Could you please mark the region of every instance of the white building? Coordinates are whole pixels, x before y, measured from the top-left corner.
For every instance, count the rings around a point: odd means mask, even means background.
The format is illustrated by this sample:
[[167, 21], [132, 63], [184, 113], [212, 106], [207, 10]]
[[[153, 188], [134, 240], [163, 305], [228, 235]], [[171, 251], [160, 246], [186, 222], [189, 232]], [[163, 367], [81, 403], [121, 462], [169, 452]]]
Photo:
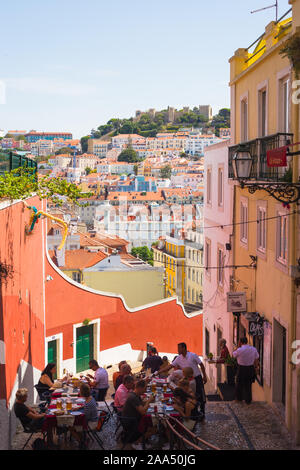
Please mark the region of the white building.
[[[203, 356], [206, 357], [208, 353], [212, 353], [215, 357], [219, 355], [219, 341], [222, 337], [227, 340], [228, 345], [232, 344], [232, 316], [227, 311], [227, 293], [230, 289], [231, 269], [224, 266], [232, 264], [232, 236], [233, 226], [225, 226], [232, 223], [233, 188], [228, 182], [228, 141], [223, 142], [210, 147], [205, 150], [204, 167], [205, 174], [204, 185], [205, 189], [204, 206], [204, 258], [203, 301], [203, 329], [204, 333], [203, 350]], [[225, 366], [205, 363], [205, 367], [212, 386], [216, 390], [217, 384], [226, 380], [225, 373]]]
[[214, 135], [190, 134], [188, 138], [185, 141], [185, 152], [192, 155], [196, 155], [203, 156], [205, 150], [208, 146], [213, 145], [223, 140], [218, 137]]

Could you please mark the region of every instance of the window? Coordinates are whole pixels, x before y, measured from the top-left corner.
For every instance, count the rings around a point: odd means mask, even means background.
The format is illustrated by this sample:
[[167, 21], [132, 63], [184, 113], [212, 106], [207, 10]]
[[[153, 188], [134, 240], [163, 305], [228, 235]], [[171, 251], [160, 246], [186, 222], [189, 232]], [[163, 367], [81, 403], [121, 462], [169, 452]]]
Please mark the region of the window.
[[72, 279], [76, 282], [80, 283], [81, 281], [81, 279], [80, 272], [73, 272], [72, 275]]
[[240, 209], [240, 238], [241, 242], [246, 243], [248, 242], [248, 204], [245, 202], [241, 202]]
[[210, 352], [210, 337], [209, 332], [207, 328], [205, 328], [205, 350], [206, 356], [208, 356]]
[[259, 137], [263, 137], [267, 135], [267, 89], [265, 88], [258, 91], [258, 100], [259, 120], [258, 118], [259, 126]]
[[217, 274], [217, 281], [220, 286], [222, 286], [224, 282], [224, 257], [223, 250], [219, 248], [218, 247], [217, 258], [218, 267]]
[[266, 250], [266, 208], [264, 207], [258, 207], [257, 212], [257, 218], [258, 222], [257, 227], [257, 249], [265, 254]]
[[218, 206], [222, 207], [223, 205], [223, 168], [219, 168], [218, 171]]
[[248, 104], [247, 99], [245, 99], [241, 101], [241, 142], [244, 142], [248, 140]]
[[277, 230], [276, 257], [279, 262], [286, 265], [287, 264], [288, 246], [288, 225], [287, 227], [288, 221], [287, 216], [286, 216], [282, 213], [278, 212], [277, 215], [281, 217], [277, 219]]
[[290, 78], [286, 77], [279, 81], [279, 117], [280, 121], [279, 123], [280, 131], [286, 133], [290, 132], [289, 131], [289, 79]]
[[211, 177], [212, 179], [211, 169], [207, 169], [207, 204], [211, 204]]
[[211, 244], [210, 240], [206, 240], [205, 245], [205, 266], [207, 274], [210, 275], [209, 267], [211, 266]]

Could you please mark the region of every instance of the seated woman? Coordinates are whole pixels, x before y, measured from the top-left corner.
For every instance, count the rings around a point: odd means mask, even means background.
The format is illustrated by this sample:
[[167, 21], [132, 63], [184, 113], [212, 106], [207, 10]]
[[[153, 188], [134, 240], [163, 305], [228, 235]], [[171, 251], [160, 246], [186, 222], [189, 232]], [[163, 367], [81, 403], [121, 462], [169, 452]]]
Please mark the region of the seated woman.
[[56, 364], [54, 363], [48, 363], [44, 370], [42, 371], [40, 379], [36, 387], [37, 390], [41, 399], [42, 397], [43, 399], [42, 394], [45, 392], [49, 392], [52, 387], [53, 389], [54, 385], [54, 381], [53, 376], [55, 374], [56, 370]]
[[32, 408], [25, 405], [25, 403], [28, 397], [28, 391], [25, 387], [17, 390], [16, 395], [16, 401], [14, 405], [14, 410], [15, 414], [20, 420], [24, 428], [28, 428], [30, 431], [34, 431], [38, 430], [42, 428], [43, 420], [44, 422], [45, 413], [38, 413]]
[[80, 387], [80, 394], [84, 399], [85, 397], [85, 403], [83, 409], [83, 413], [84, 411], [86, 421], [90, 429], [95, 429], [97, 425], [98, 419], [98, 415], [97, 404], [95, 400], [91, 395], [91, 390], [88, 384], [82, 384]]
[[188, 379], [184, 378], [183, 378], [179, 381], [178, 386], [178, 388], [181, 388], [183, 390], [194, 399], [195, 399], [195, 396], [190, 386], [190, 383]]
[[175, 410], [177, 410], [183, 419], [184, 426], [191, 430], [195, 427], [195, 421], [196, 420], [192, 419], [193, 413], [197, 405], [196, 400], [194, 399], [187, 393], [181, 388], [177, 387], [174, 391], [174, 403], [173, 405]]
[[165, 366], [168, 366], [170, 364], [168, 360], [167, 356], [163, 356], [162, 359], [163, 364], [161, 366], [158, 372], [160, 378], [165, 378], [169, 376], [168, 371], [166, 372], [160, 372], [160, 370], [165, 368]]

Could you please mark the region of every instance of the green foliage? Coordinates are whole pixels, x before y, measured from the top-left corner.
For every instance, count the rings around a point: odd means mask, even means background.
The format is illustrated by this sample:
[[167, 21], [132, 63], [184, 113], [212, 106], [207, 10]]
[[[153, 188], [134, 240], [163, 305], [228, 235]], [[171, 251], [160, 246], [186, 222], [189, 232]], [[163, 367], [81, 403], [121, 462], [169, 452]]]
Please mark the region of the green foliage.
[[298, 78], [300, 73], [300, 34], [298, 33], [299, 34], [295, 34], [288, 39], [284, 44], [280, 52], [281, 55], [288, 58], [295, 72], [296, 78]]
[[90, 137], [91, 136], [85, 136], [81, 138], [81, 142], [82, 152], [85, 153], [87, 152], [88, 148], [88, 141]]
[[153, 252], [152, 248], [151, 251], [147, 246], [144, 246], [140, 247], [133, 247], [131, 251], [131, 254], [136, 257], [138, 257], [149, 264], [153, 266]]
[[58, 178], [36, 177], [35, 170], [31, 168], [21, 167], [6, 173], [2, 176], [0, 176], [0, 199], [11, 199], [9, 200], [25, 199], [29, 197], [34, 193], [38, 195], [40, 199], [49, 199], [55, 204], [62, 205], [64, 201], [58, 196], [63, 196], [70, 202], [79, 205], [77, 201], [80, 198], [92, 196], [92, 193], [83, 193], [76, 185], [69, 183], [64, 179]]
[[160, 173], [160, 177], [163, 179], [170, 179], [171, 177], [172, 171], [172, 167], [169, 165], [165, 165], [165, 166], [161, 168]]
[[229, 355], [226, 359], [225, 362], [228, 366], [237, 367], [237, 362], [236, 358], [233, 358], [235, 357]]
[[86, 175], [89, 175], [92, 171], [93, 170], [89, 167], [86, 167], [85, 169]]
[[74, 152], [74, 150], [68, 147], [62, 147], [62, 148], [56, 151], [55, 154], [55, 155], [66, 154], [73, 154]]
[[133, 163], [140, 161], [140, 160], [136, 151], [132, 148], [128, 147], [128, 148], [122, 151], [118, 157], [118, 161], [120, 162], [124, 162]]

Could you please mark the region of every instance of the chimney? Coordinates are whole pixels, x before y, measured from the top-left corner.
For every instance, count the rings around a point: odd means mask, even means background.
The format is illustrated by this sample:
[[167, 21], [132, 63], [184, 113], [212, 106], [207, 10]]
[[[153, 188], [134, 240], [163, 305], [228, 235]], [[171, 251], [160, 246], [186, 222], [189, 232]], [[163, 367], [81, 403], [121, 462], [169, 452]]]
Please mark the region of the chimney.
[[64, 247], [60, 250], [56, 249], [55, 251], [58, 267], [61, 267], [65, 265], [65, 249]]

